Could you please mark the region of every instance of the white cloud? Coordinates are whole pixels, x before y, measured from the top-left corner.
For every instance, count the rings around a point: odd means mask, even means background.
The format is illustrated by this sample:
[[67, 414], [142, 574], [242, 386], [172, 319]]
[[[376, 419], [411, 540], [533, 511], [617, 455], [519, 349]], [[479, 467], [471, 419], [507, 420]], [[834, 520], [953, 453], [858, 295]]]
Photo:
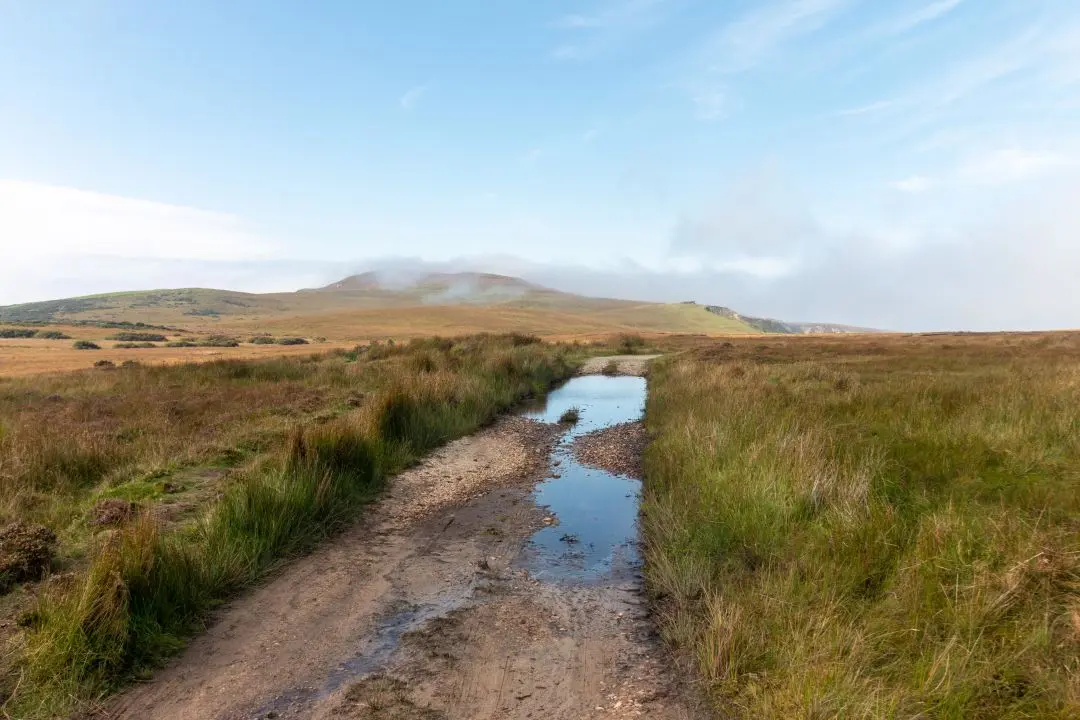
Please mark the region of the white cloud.
[[840, 116], [856, 116], [876, 113], [897, 105], [899, 101], [895, 99], [876, 101], [866, 105], [845, 109], [835, 113]]
[[76, 254], [91, 254], [136, 257], [235, 261], [271, 257], [278, 253], [279, 247], [236, 216], [163, 203], [36, 183], [12, 180], [0, 180], [0, 256], [5, 259], [50, 256], [63, 257]]
[[526, 164], [532, 164], [538, 161], [544, 154], [544, 150], [541, 148], [532, 148], [525, 153], [522, 157], [522, 161]]
[[587, 30], [649, 24], [656, 19], [658, 11], [668, 0], [615, 0], [597, 8], [590, 14], [567, 14], [552, 23], [553, 27], [570, 30]]
[[551, 23], [551, 27], [572, 38], [570, 42], [562, 42], [551, 51], [551, 58], [558, 60], [579, 60], [595, 56], [614, 47], [655, 24], [661, 19], [664, 7], [670, 0], [612, 0], [586, 13], [574, 13], [565, 15]]
[[713, 39], [707, 52], [710, 72], [733, 73], [744, 71], [761, 64], [784, 43], [822, 28], [834, 14], [848, 4], [849, 0], [783, 0], [758, 8], [724, 27]]
[[427, 86], [417, 86], [407, 91], [401, 96], [399, 101], [402, 108], [407, 111], [415, 108], [423, 98], [427, 91]]
[[931, 188], [934, 184], [932, 180], [923, 176], [916, 175], [890, 183], [891, 187], [901, 192], [912, 194], [920, 194]]
[[552, 50], [551, 55], [553, 59], [560, 60], [571, 60], [583, 57], [588, 53], [583, 49], [574, 45], [562, 45]]
[[698, 119], [709, 121], [721, 119], [728, 113], [728, 94], [721, 86], [702, 86], [693, 92], [691, 99], [696, 108]]
[[1056, 154], [1041, 152], [1032, 152], [1017, 148], [1009, 148], [996, 151], [970, 160], [960, 167], [958, 174], [962, 180], [978, 184], [997, 185], [1028, 180], [1071, 165], [1069, 158]]
[[938, 0], [922, 7], [898, 19], [889, 26], [888, 31], [893, 34], [906, 32], [922, 24], [936, 20], [950, 13], [961, 4], [964, 0]]

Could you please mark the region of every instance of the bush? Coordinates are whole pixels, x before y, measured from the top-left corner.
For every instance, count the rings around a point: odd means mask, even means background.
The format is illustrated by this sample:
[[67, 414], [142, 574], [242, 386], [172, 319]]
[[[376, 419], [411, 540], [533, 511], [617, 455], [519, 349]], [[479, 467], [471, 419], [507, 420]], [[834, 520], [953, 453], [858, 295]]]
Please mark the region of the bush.
[[580, 409], [576, 407], [570, 407], [559, 417], [559, 422], [563, 424], [576, 424], [580, 418]]
[[257, 345], [274, 344], [276, 339], [270, 336], [262, 335], [251, 338], [250, 342]]
[[136, 332], [127, 331], [115, 333], [106, 339], [128, 342], [164, 342], [168, 339], [165, 335], [143, 332]]
[[111, 361], [106, 359], [95, 361], [94, 366], [95, 368], [106, 369], [110, 369], [115, 367], [115, 363]]
[[141, 349], [158, 347], [154, 342], [122, 342], [120, 343], [116, 343], [113, 347], [117, 349]]
[[37, 331], [35, 337], [43, 339], [49, 339], [60, 340], [71, 339], [70, 336], [60, 331], [52, 330], [40, 330], [42, 331]]
[[11, 339], [20, 338], [18, 339], [33, 338], [37, 333], [37, 331], [32, 329], [16, 328], [0, 328], [0, 338]]
[[307, 345], [308, 341], [306, 339], [298, 337], [286, 337], [284, 338], [280, 338], [276, 340], [276, 344], [286, 346]]
[[165, 347], [172, 348], [190, 348], [197, 347], [196, 343], [191, 341], [185, 340], [178, 341], [172, 341], [165, 344]]
[[617, 348], [620, 353], [625, 354], [635, 354], [645, 347], [645, 341], [639, 334], [629, 333], [623, 333], [617, 337]]
[[196, 344], [201, 347], [238, 347], [240, 343], [236, 338], [224, 335], [215, 334], [203, 337], [198, 340]]
[[73, 348], [77, 350], [99, 350], [100, 346], [93, 342], [88, 340], [78, 340], [73, 343]]

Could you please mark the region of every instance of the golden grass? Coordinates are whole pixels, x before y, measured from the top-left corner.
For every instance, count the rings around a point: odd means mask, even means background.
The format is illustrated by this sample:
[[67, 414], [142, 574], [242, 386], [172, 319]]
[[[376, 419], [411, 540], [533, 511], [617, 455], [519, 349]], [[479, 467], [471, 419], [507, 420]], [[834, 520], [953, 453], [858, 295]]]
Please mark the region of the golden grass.
[[698, 347], [660, 364], [652, 375], [646, 422], [655, 438], [647, 451], [644, 518], [649, 586], [661, 603], [663, 633], [696, 668], [720, 714], [751, 718], [1070, 718], [1080, 714], [1080, 335], [1069, 332], [1002, 335], [812, 337], [689, 342]]
[[109, 332], [98, 328], [91, 331], [82, 328], [70, 334], [76, 338], [93, 340], [101, 346], [101, 350], [75, 350], [71, 340], [14, 340], [0, 339], [0, 377], [22, 377], [44, 373], [76, 371], [92, 367], [97, 360], [108, 360], [118, 365], [128, 360], [150, 365], [168, 365], [219, 360], [241, 360], [310, 355], [315, 352], [350, 348], [356, 343], [346, 342], [330, 342], [304, 346], [259, 345], [244, 344], [235, 348], [176, 348], [160, 347], [149, 349], [115, 349], [112, 342], [100, 339]]

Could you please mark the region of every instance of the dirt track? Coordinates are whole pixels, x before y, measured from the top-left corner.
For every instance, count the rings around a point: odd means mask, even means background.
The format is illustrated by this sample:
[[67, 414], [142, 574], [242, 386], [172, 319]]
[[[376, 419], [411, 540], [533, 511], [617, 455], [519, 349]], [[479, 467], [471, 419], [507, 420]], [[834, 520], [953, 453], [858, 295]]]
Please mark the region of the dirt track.
[[310, 556], [293, 563], [268, 582], [221, 612], [210, 630], [150, 683], [128, 692], [103, 711], [106, 717], [139, 720], [290, 718], [412, 719], [537, 718], [564, 720], [599, 717], [691, 718], [649, 620], [636, 567], [615, 568], [602, 583], [566, 584], [538, 582], [516, 564], [532, 532], [554, 520], [533, 501], [532, 487], [550, 473], [550, 453], [562, 428], [510, 416], [474, 436], [456, 441], [395, 480], [392, 489], [356, 526]]

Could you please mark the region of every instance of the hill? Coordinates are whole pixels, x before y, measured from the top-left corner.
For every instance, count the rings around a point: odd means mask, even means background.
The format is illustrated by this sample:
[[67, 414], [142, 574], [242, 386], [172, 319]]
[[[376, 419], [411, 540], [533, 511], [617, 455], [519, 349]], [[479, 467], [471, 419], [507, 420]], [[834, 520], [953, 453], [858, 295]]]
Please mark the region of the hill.
[[167, 289], [111, 293], [0, 307], [0, 322], [93, 325], [137, 322], [158, 326], [233, 333], [269, 332], [350, 341], [379, 337], [408, 337], [435, 333], [452, 334], [467, 332], [513, 330], [549, 336], [584, 336], [618, 332], [691, 333], [722, 334], [759, 332], [743, 320], [707, 312], [703, 307], [588, 297], [546, 288], [515, 277], [483, 273], [432, 273], [405, 275], [362, 273], [322, 287], [289, 292], [260, 294], [201, 288]]
[[797, 322], [783, 321], [771, 318], [766, 318], [743, 315], [727, 307], [709, 305], [704, 308], [709, 312], [736, 321], [746, 323], [760, 332], [772, 334], [828, 334], [871, 333], [880, 331], [868, 328], [840, 324], [811, 322]]

